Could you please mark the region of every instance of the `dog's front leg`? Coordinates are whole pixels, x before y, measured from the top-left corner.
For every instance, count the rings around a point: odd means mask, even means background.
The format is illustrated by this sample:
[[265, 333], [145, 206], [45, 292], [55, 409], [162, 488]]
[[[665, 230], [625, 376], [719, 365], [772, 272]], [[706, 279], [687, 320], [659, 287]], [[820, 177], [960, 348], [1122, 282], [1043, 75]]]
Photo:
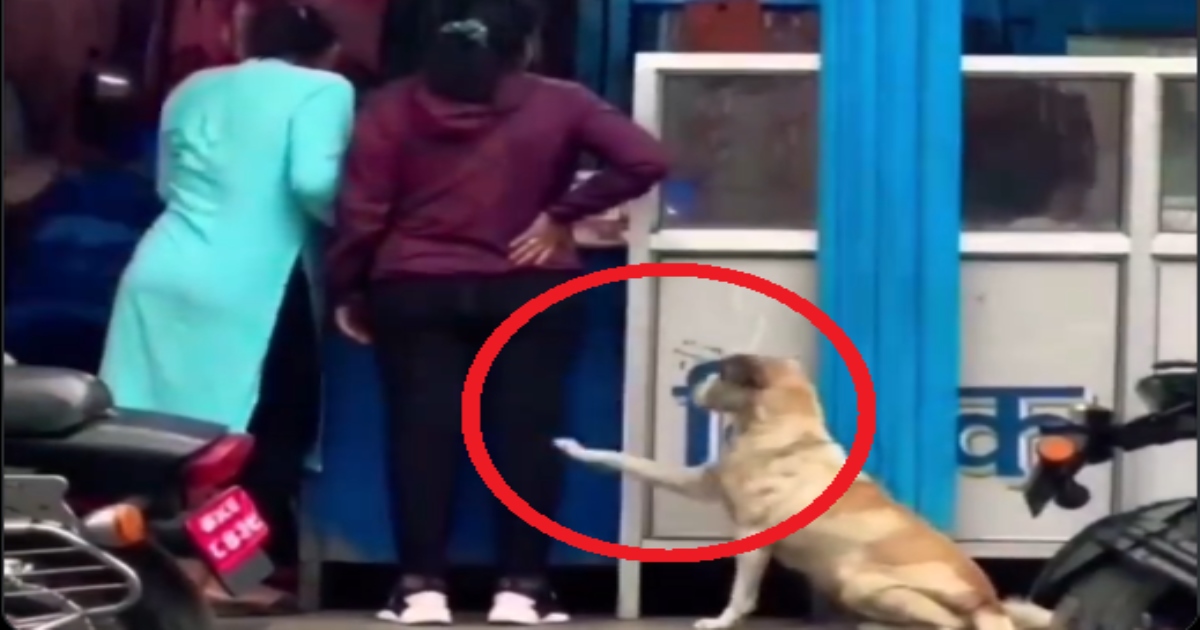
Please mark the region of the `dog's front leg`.
[[720, 490], [716, 480], [708, 467], [681, 467], [664, 464], [645, 458], [629, 455], [618, 451], [586, 448], [571, 438], [561, 438], [554, 441], [555, 445], [567, 455], [579, 461], [627, 474], [652, 485], [664, 488], [685, 496], [699, 500], [712, 501], [719, 498]]
[[[723, 630], [737, 625], [756, 608], [761, 582], [770, 562], [771, 554], [768, 548], [760, 548], [737, 556], [735, 560], [735, 574], [728, 604], [718, 617], [698, 620], [693, 626], [700, 630]], [[743, 533], [738, 537], [744, 537], [751, 533]]]

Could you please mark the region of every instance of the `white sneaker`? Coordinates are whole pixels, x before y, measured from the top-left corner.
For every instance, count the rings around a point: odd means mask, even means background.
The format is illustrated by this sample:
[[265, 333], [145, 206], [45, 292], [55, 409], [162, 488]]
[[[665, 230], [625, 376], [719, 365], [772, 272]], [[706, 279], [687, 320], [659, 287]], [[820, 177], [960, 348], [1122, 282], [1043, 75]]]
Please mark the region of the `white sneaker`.
[[499, 591], [494, 595], [493, 604], [487, 616], [487, 623], [501, 625], [522, 625], [527, 626], [543, 624], [564, 623], [569, 621], [570, 617], [559, 605], [552, 591], [543, 585], [539, 585], [535, 588], [513, 588], [522, 585], [510, 580], [502, 580]]
[[410, 593], [402, 596], [394, 595], [386, 607], [376, 614], [376, 618], [383, 621], [407, 625], [450, 625], [452, 621], [452, 616], [449, 609], [446, 593], [434, 590], [427, 590]]

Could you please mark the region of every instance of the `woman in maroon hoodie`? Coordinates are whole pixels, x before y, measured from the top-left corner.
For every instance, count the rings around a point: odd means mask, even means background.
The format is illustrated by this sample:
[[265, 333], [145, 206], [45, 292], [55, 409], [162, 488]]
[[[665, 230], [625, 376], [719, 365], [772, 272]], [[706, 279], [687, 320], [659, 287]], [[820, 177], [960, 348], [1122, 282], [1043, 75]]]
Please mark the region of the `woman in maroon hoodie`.
[[[456, 473], [463, 456], [460, 402], [465, 376], [476, 352], [494, 328], [528, 300], [580, 273], [571, 224], [640, 196], [667, 174], [664, 149], [653, 137], [584, 86], [527, 73], [539, 17], [532, 0], [475, 0], [462, 20], [442, 24], [418, 76], [383, 87], [363, 107], [348, 151], [328, 264], [337, 322], [343, 333], [375, 348], [388, 414], [387, 452], [396, 542], [405, 572], [381, 618], [402, 623], [449, 623], [444, 580]], [[489, 372], [483, 401], [485, 426], [496, 427], [488, 446], [506, 482], [539, 513], [555, 515], [560, 500], [562, 464], [550, 441], [563, 430], [567, 378], [581, 338], [585, 317], [580, 300], [568, 300], [535, 317], [506, 345]], [[496, 531], [501, 575], [490, 621], [529, 624], [565, 618], [548, 612], [552, 597], [544, 579], [550, 540], [500, 506]], [[606, 166], [580, 186], [572, 188], [580, 158], [588, 153]]]

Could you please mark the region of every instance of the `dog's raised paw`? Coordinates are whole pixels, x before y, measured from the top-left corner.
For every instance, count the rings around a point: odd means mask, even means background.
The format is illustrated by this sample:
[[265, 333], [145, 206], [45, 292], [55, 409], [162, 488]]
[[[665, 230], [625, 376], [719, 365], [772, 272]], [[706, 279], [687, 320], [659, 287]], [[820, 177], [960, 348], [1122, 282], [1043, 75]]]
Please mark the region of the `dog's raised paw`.
[[578, 459], [583, 459], [589, 450], [573, 438], [557, 438], [552, 442], [557, 448], [569, 456]]

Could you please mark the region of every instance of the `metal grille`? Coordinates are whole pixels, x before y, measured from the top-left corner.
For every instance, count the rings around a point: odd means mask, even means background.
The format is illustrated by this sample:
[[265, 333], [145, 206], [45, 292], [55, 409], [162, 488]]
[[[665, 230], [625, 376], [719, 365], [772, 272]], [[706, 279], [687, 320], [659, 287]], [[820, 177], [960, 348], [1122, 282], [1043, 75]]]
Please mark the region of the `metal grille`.
[[4, 522], [4, 558], [3, 591], [5, 616], [16, 630], [50, 630], [58, 628], [92, 628], [91, 620], [117, 614], [132, 606], [141, 595], [141, 585], [136, 574], [131, 568], [58, 524], [10, 519]]
[[5, 474], [4, 535], [4, 615], [16, 630], [92, 629], [91, 620], [122, 612], [134, 604], [142, 593], [142, 586], [136, 573], [124, 563], [82, 538], [76, 533], [77, 521], [61, 500], [66, 488], [66, 481], [48, 476]]

